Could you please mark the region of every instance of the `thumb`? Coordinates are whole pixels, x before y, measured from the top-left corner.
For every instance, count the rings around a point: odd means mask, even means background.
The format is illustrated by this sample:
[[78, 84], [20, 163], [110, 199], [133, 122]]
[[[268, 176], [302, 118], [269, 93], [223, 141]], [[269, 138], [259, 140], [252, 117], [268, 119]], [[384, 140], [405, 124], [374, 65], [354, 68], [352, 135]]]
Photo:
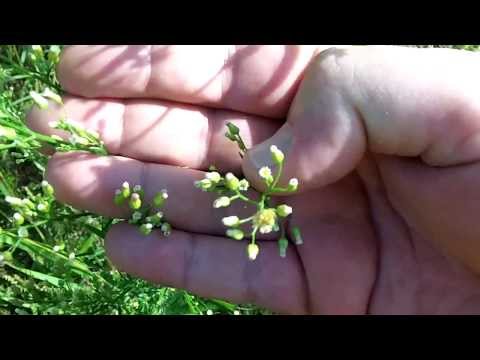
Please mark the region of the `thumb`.
[[250, 149], [247, 153], [242, 164], [244, 174], [256, 189], [262, 190], [266, 187], [258, 174], [259, 169], [264, 166], [269, 166], [274, 174], [276, 170], [270, 150], [272, 145], [277, 146], [285, 155], [283, 171], [278, 185], [285, 187], [291, 178], [297, 178], [299, 183], [298, 192], [303, 191], [331, 183], [346, 175], [362, 157], [366, 144], [362, 123], [352, 104], [344, 94], [341, 87], [344, 82], [341, 74], [336, 69], [335, 60], [330, 57], [331, 52], [344, 51], [337, 49], [330, 49], [317, 56], [310, 64], [291, 107], [285, 123], [272, 137]]
[[388, 46], [366, 47], [346, 49], [328, 49], [315, 57], [306, 71], [285, 123], [274, 136], [250, 150], [243, 161], [243, 172], [255, 187], [262, 189], [257, 173], [260, 166], [271, 165], [269, 149], [273, 143], [285, 153], [285, 171], [279, 183], [284, 184], [291, 176], [299, 179], [299, 191], [330, 184], [354, 170], [366, 151], [386, 155], [418, 157], [428, 166], [453, 166], [480, 160], [480, 89], [479, 54], [451, 49], [419, 49]]

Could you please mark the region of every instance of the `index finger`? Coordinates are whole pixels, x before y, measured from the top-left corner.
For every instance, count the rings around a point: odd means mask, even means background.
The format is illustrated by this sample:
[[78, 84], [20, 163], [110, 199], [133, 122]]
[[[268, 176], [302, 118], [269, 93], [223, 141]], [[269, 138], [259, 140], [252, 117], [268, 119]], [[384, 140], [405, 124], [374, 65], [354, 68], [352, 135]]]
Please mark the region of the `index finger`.
[[196, 46], [186, 46], [136, 45], [134, 46], [70, 46], [64, 50], [58, 69], [59, 79], [65, 90], [73, 94], [89, 97], [138, 98], [155, 98], [180, 102], [205, 105], [271, 117], [284, 117], [287, 111], [303, 72], [314, 55], [323, 48], [315, 46]]

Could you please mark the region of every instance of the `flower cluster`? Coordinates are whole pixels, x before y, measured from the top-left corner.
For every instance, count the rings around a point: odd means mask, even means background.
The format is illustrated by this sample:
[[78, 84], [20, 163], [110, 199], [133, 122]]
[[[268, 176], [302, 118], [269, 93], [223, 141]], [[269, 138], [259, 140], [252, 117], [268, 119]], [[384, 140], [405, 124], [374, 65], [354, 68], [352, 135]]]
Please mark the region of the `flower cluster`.
[[[51, 135], [51, 139], [55, 141], [55, 147], [57, 151], [67, 152], [70, 151], [87, 151], [96, 154], [103, 155], [107, 155], [107, 150], [105, 149], [104, 142], [100, 139], [100, 135], [94, 131], [85, 129], [83, 125], [67, 118], [65, 114], [57, 121], [55, 121], [48, 123], [51, 128], [65, 131], [71, 136], [66, 140], [56, 135]], [[40, 109], [44, 110], [48, 108], [49, 104], [48, 100], [52, 100], [60, 106], [64, 105], [61, 97], [50, 89], [46, 88], [42, 93], [31, 91], [30, 96], [34, 102]]]
[[[250, 260], [256, 260], [260, 250], [256, 240], [256, 233], [267, 234], [273, 232], [280, 232], [280, 236], [278, 241], [279, 253], [281, 257], [285, 257], [287, 249], [289, 243], [285, 235], [286, 219], [293, 211], [292, 207], [282, 204], [275, 207], [270, 206], [272, 194], [282, 192], [292, 193], [298, 189], [298, 181], [295, 177], [291, 179], [286, 187], [279, 187], [278, 182], [281, 175], [286, 155], [274, 144], [270, 149], [272, 160], [278, 170], [273, 174], [271, 169], [265, 165], [259, 171], [259, 175], [263, 180], [267, 188], [261, 195], [258, 201], [249, 198], [246, 193], [249, 187], [247, 179], [238, 179], [233, 173], [227, 173], [224, 177], [215, 171], [206, 173], [205, 178], [195, 182], [195, 186], [203, 191], [216, 193], [220, 195], [213, 203], [213, 208], [221, 208], [230, 206], [234, 201], [242, 201], [256, 206], [256, 211], [252, 216], [242, 219], [235, 215], [225, 217], [221, 220], [227, 228], [226, 235], [236, 240], [241, 240], [248, 235], [250, 242], [247, 246], [247, 255]], [[239, 130], [233, 124], [229, 124], [227, 138], [238, 142], [239, 136]], [[292, 233], [295, 244], [299, 245], [303, 243], [299, 228], [292, 226]], [[251, 224], [246, 235], [245, 224]]]
[[104, 146], [104, 142], [100, 139], [100, 135], [94, 131], [85, 129], [83, 125], [70, 119], [60, 119], [59, 121], [49, 122], [50, 127], [68, 132], [70, 135], [67, 142], [57, 135], [52, 135], [51, 137], [58, 141], [57, 151], [63, 151], [65, 152], [74, 150], [87, 151], [95, 154], [106, 155], [107, 152]]
[[24, 225], [27, 223], [32, 223], [47, 215], [51, 210], [52, 203], [54, 200], [54, 188], [44, 179], [41, 184], [42, 192], [37, 194], [29, 193], [27, 197], [21, 198], [8, 195], [4, 198], [5, 202], [14, 210], [11, 220], [12, 224], [16, 227], [18, 227], [18, 235], [21, 237], [28, 237], [28, 230]]
[[129, 182], [124, 182], [119, 189], [115, 190], [114, 202], [117, 206], [121, 206], [125, 204], [133, 211], [128, 223], [138, 226], [141, 233], [148, 236], [154, 228], [159, 228], [164, 235], [167, 236], [171, 233], [171, 225], [164, 220], [164, 214], [160, 210], [164, 205], [168, 197], [168, 192], [164, 189], [157, 193], [154, 197], [151, 205], [145, 205], [145, 195], [141, 185], [136, 185], [131, 188]]

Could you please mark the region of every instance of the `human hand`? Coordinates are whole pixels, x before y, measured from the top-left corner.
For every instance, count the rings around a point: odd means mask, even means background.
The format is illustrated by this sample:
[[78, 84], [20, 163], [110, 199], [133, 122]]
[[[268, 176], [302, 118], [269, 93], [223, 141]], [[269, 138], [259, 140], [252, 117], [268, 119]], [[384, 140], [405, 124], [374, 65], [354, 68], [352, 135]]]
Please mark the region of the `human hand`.
[[[99, 132], [112, 156], [104, 157], [81, 153], [55, 154], [49, 162], [48, 179], [55, 187], [58, 200], [108, 216], [127, 215], [112, 203], [113, 192], [124, 181], [142, 184], [148, 197], [165, 187], [171, 195], [164, 212], [176, 230], [166, 239], [153, 234], [145, 238], [125, 223], [113, 227], [106, 239], [107, 254], [119, 269], [160, 284], [185, 288], [199, 295], [224, 298], [236, 302], [251, 302], [281, 313], [355, 314], [372, 313], [471, 313], [480, 310], [480, 284], [476, 275], [480, 269], [480, 229], [475, 218], [480, 207], [476, 188], [480, 147], [477, 136], [480, 123], [478, 54], [442, 49], [412, 49], [389, 47], [366, 47], [327, 50], [314, 47], [270, 47], [72, 46], [63, 53], [58, 76], [68, 95], [64, 100], [68, 116]], [[279, 258], [276, 243], [264, 238], [258, 259], [251, 263], [244, 254], [244, 243], [225, 238], [221, 218], [245, 210], [232, 206], [226, 210], [212, 209], [213, 195], [196, 190], [192, 182], [202, 178], [210, 163], [225, 171], [242, 172], [259, 188], [258, 167], [268, 164], [270, 144], [278, 145], [287, 155], [283, 180], [296, 176], [300, 181], [300, 194], [287, 197], [294, 210], [291, 221], [301, 227], [305, 243], [299, 247], [289, 247], [286, 259]], [[53, 134], [47, 123], [58, 118], [61, 110], [53, 104], [47, 112], [33, 110], [28, 118], [32, 129]], [[223, 136], [226, 122], [237, 124], [248, 146], [255, 145], [242, 162], [235, 145]]]

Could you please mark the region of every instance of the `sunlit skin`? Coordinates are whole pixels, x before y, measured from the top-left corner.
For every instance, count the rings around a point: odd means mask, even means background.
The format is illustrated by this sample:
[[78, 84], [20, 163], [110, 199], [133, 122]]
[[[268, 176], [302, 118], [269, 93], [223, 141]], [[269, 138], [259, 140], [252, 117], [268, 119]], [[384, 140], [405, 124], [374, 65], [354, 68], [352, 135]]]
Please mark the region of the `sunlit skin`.
[[[111, 198], [123, 181], [142, 185], [148, 199], [165, 187], [170, 196], [163, 210], [174, 228], [167, 240], [156, 231], [145, 237], [132, 226], [125, 224], [114, 226], [105, 239], [108, 256], [119, 269], [159, 284], [183, 288], [200, 295], [256, 304], [280, 313], [305, 314], [459, 314], [480, 312], [480, 221], [480, 82], [480, 55], [457, 50], [384, 47], [361, 47], [334, 49], [318, 46], [70, 46], [62, 55], [58, 70], [59, 80], [68, 94], [63, 98], [68, 116], [100, 134], [111, 156], [105, 157], [82, 153], [56, 154], [49, 160], [48, 177], [60, 201], [107, 216], [126, 216]], [[287, 185], [289, 178], [298, 178], [299, 194], [284, 199], [293, 209], [290, 220], [302, 229], [304, 245], [288, 247], [285, 259], [279, 256], [277, 243], [260, 236], [260, 252], [253, 263], [244, 255], [247, 242], [227, 239], [221, 218], [250, 212], [234, 203], [227, 208], [213, 208], [214, 195], [195, 188], [192, 183], [203, 178], [210, 165], [246, 178], [254, 188], [260, 189], [259, 169], [269, 164], [271, 144], [285, 152], [285, 168], [280, 184]], [[45, 133], [62, 135], [49, 128], [47, 122], [57, 120], [62, 109], [52, 102], [47, 110], [33, 109], [28, 118], [31, 128]], [[223, 135], [228, 121], [238, 126], [249, 150], [242, 161], [237, 145]]]

